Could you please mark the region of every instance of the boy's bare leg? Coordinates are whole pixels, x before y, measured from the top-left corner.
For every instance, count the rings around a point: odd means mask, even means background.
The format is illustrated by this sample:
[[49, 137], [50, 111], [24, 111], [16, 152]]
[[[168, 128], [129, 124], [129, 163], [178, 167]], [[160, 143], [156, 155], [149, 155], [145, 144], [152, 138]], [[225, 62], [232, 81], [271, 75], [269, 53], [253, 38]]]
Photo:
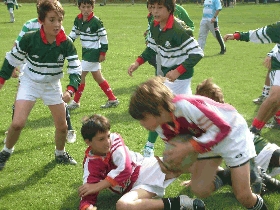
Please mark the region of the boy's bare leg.
[[15, 108], [14, 115], [11, 126], [9, 127], [7, 136], [6, 141], [6, 147], [9, 149], [13, 148], [19, 138], [21, 132], [25, 125], [27, 119], [35, 103], [35, 101], [19, 100], [18, 99], [15, 103]]
[[219, 166], [221, 164], [222, 160], [221, 158], [215, 158], [211, 159], [197, 160], [192, 167], [191, 188], [194, 194], [200, 198], [204, 198], [210, 196], [215, 190], [214, 180]]
[[54, 120], [54, 124], [56, 129], [55, 133], [55, 137], [56, 149], [59, 150], [64, 150], [65, 145], [66, 141], [67, 131], [67, 123], [65, 117], [66, 114], [64, 102], [60, 104], [56, 105], [50, 105], [49, 108], [52, 114]]

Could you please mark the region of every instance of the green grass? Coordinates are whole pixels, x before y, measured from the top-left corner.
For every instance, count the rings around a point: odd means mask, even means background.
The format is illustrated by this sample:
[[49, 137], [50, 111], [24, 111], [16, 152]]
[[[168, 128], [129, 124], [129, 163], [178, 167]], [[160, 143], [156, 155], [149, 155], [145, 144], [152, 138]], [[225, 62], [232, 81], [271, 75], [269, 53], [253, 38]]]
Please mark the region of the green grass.
[[[58, 165], [54, 163], [54, 126], [49, 110], [38, 100], [18, 141], [15, 152], [8, 162], [4, 170], [0, 172], [0, 210], [18, 209], [22, 210], [29, 209], [62, 209], [77, 209], [79, 204], [77, 189], [82, 183], [82, 163], [84, 151], [86, 147], [79, 132], [82, 116], [98, 113], [106, 116], [111, 120], [112, 132], [117, 132], [121, 134], [130, 148], [140, 152], [146, 142], [147, 132], [134, 120], [128, 115], [128, 106], [130, 95], [138, 84], [153, 76], [154, 72], [151, 66], [145, 64], [138, 69], [131, 79], [127, 74], [127, 68], [137, 57], [145, 47], [143, 34], [147, 26], [147, 10], [145, 4], [111, 4], [101, 8], [97, 2], [95, 10], [95, 14], [102, 19], [107, 30], [109, 42], [109, 49], [106, 60], [102, 65], [102, 71], [121, 103], [117, 108], [105, 110], [98, 108], [106, 101], [106, 97], [90, 76], [87, 77], [87, 84], [81, 100], [81, 108], [71, 112], [72, 124], [77, 131], [77, 142], [73, 144], [67, 144], [66, 148], [78, 162], [78, 166], [70, 166]], [[193, 91], [197, 84], [208, 77], [212, 77], [217, 84], [223, 88], [226, 101], [235, 106], [250, 124], [258, 109], [251, 100], [260, 96], [266, 73], [261, 63], [274, 44], [264, 45], [234, 41], [227, 42], [227, 52], [224, 56], [217, 55], [220, 50], [217, 41], [209, 34], [205, 51], [205, 56], [196, 67], [192, 83]], [[221, 34], [231, 33], [237, 30], [246, 31], [278, 21], [279, 4], [257, 5], [250, 3], [248, 4], [239, 4], [234, 8], [225, 8], [219, 16]], [[1, 51], [0, 64], [4, 59], [5, 53], [10, 50], [22, 26], [27, 20], [36, 17], [35, 3], [31, 4], [25, 4], [15, 11], [16, 23], [8, 23], [9, 15], [4, 4], [0, 5], [1, 18], [0, 23]], [[11, 106], [14, 100], [17, 86], [17, 79], [8, 80], [0, 93], [1, 99], [0, 139], [4, 139], [4, 133], [11, 122]], [[242, 208], [235, 198], [230, 187], [225, 187], [204, 200], [208, 208], [212, 210], [223, 209], [229, 210]], [[105, 191], [100, 193], [98, 204], [98, 210], [106, 210], [115, 209], [115, 202], [119, 197]], [[195, 36], [198, 36], [202, 10], [202, 6], [194, 4], [186, 4], [184, 5], [195, 24]], [[63, 25], [67, 34], [69, 34], [75, 17], [80, 11], [74, 5], [64, 4], [66, 13]], [[174, 196], [185, 193], [192, 197], [192, 193], [179, 185], [181, 181], [187, 179], [189, 175], [183, 175], [166, 189], [166, 196]], [[279, 194], [270, 194], [263, 197], [271, 210], [280, 209]], [[280, 145], [279, 131], [275, 130], [264, 129], [262, 134], [271, 141]], [[158, 140], [156, 146], [156, 154], [160, 156], [163, 148], [162, 140]], [[78, 39], [75, 43], [81, 56], [81, 46]], [[67, 86], [67, 76], [63, 80], [63, 88]], [[0, 140], [0, 147], [4, 145]]]

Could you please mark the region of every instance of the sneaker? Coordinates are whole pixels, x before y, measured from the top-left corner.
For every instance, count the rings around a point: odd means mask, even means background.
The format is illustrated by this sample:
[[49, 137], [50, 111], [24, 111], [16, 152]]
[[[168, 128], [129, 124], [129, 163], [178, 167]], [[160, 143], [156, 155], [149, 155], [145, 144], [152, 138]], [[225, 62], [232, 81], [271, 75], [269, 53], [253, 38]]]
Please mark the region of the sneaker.
[[226, 53], [226, 47], [225, 49], [221, 50], [219, 54], [221, 54], [222, 55]]
[[68, 130], [67, 137], [67, 142], [70, 143], [74, 143], [76, 140], [76, 134], [75, 130]]
[[4, 167], [6, 162], [9, 158], [11, 154], [12, 153], [7, 152], [3, 150], [0, 152], [0, 172]]
[[69, 110], [73, 110], [80, 107], [80, 103], [78, 101], [78, 103], [73, 100], [67, 105], [67, 106]]
[[154, 148], [152, 147], [146, 146], [146, 144], [143, 150], [143, 156], [146, 157], [153, 157], [154, 155]]
[[108, 100], [105, 105], [101, 105], [101, 108], [106, 108], [117, 107], [119, 103], [118, 99], [114, 100]]
[[261, 131], [261, 130], [256, 128], [255, 126], [252, 126], [249, 128], [252, 133], [256, 135], [259, 135], [260, 137]]
[[199, 199], [192, 199], [185, 195], [181, 195], [179, 196], [180, 200], [180, 210], [205, 210], [205, 205], [203, 201]]
[[253, 100], [253, 104], [254, 103], [258, 105], [262, 104], [262, 103], [267, 97], [263, 95], [262, 95], [257, 98]]
[[64, 152], [64, 154], [62, 155], [55, 155], [55, 158], [56, 162], [64, 164], [67, 164], [76, 165], [77, 163], [69, 154], [68, 152]]
[[280, 129], [280, 124], [276, 122], [278, 121], [275, 120], [275, 118], [269, 123], [265, 124], [266, 129], [267, 128], [274, 129]]

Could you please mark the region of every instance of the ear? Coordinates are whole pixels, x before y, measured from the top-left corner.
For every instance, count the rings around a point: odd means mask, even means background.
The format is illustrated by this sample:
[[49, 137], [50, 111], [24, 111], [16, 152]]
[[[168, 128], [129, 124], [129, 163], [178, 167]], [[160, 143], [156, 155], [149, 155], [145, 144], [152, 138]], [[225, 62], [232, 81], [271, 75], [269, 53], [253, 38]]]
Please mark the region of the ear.
[[91, 145], [91, 141], [88, 140], [90, 139], [86, 139], [84, 140], [87, 145], [90, 146]]

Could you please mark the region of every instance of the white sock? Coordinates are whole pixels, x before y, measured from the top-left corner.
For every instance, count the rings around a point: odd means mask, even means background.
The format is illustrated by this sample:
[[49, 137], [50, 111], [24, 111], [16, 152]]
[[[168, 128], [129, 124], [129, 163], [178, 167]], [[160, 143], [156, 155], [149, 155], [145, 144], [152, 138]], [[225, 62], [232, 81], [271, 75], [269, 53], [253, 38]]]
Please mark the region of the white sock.
[[55, 155], [58, 156], [63, 155], [65, 151], [65, 149], [61, 150], [57, 150], [57, 148], [55, 151]]
[[6, 147], [6, 145], [5, 143], [3, 150], [11, 154], [13, 153], [14, 149], [14, 147], [13, 147], [10, 149]]
[[145, 146], [152, 148], [154, 148], [154, 143], [152, 143], [148, 141], [147, 142]]

